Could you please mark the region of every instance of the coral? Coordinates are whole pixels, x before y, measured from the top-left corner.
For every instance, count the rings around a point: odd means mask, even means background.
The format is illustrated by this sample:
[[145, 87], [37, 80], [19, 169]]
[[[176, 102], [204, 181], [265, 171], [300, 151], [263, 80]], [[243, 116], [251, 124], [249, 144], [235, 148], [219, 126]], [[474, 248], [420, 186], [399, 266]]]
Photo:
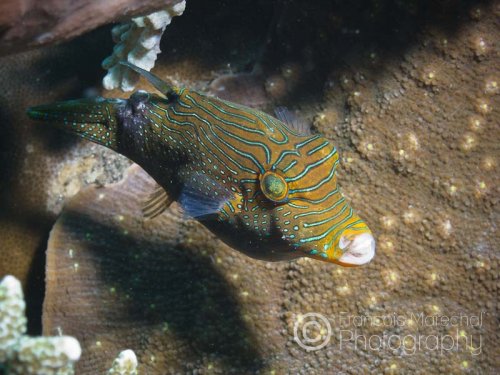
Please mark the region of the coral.
[[211, 82], [209, 86], [209, 94], [220, 98], [234, 101], [250, 107], [261, 107], [267, 104], [268, 100], [264, 87], [261, 76], [253, 73], [240, 73], [238, 74], [225, 74], [218, 77]]
[[[141, 211], [142, 202], [154, 188], [154, 181], [135, 165], [127, 171], [124, 181], [101, 188], [89, 186], [68, 201], [50, 236], [47, 254], [47, 290], [44, 306], [43, 326], [46, 335], [60, 330], [79, 337], [84, 348], [82, 358], [77, 364], [76, 371], [83, 373], [102, 373], [109, 364], [109, 353], [117, 352], [125, 346], [133, 348], [139, 360], [138, 371], [142, 373], [163, 373], [166, 368], [186, 372], [193, 366], [226, 372], [243, 373], [248, 368], [263, 369], [268, 366], [261, 359], [267, 351], [274, 352], [284, 345], [284, 337], [268, 336], [280, 324], [276, 300], [281, 293], [284, 264], [258, 263], [225, 246], [206, 230], [194, 221], [185, 222], [175, 205], [156, 219], [144, 222]], [[257, 273], [268, 277], [254, 278]]]
[[[21, 281], [26, 297], [29, 333], [35, 335], [40, 334], [41, 313], [44, 290], [45, 251], [48, 234], [66, 197], [89, 183], [103, 183], [121, 179], [123, 170], [129, 162], [118, 155], [102, 148], [97, 148], [85, 142], [79, 142], [49, 128], [34, 126], [32, 122], [26, 119], [25, 109], [34, 103], [62, 100], [70, 92], [80, 95], [94, 90], [92, 85], [98, 81], [88, 82], [84, 77], [90, 74], [98, 78], [100, 71], [100, 58], [108, 47], [106, 43], [101, 43], [102, 31], [82, 37], [71, 43], [0, 57], [0, 85], [4, 88], [0, 93], [0, 121], [6, 125], [0, 127], [0, 248], [10, 250], [0, 252], [0, 275], [11, 274]], [[80, 63], [85, 69], [75, 68]], [[79, 163], [82, 157], [88, 163]]]
[[20, 282], [14, 277], [9, 275], [4, 277], [0, 283], [0, 363], [4, 363], [14, 358], [16, 349], [21, 336], [25, 334], [26, 330], [25, 304]]
[[276, 74], [267, 78], [265, 82], [265, 89], [268, 95], [272, 98], [276, 100], [282, 99], [287, 93], [287, 86], [285, 78], [280, 75]]
[[69, 336], [47, 337], [29, 337], [25, 335], [26, 329], [25, 304], [20, 282], [14, 277], [9, 275], [4, 277], [0, 283], [0, 361], [8, 371], [9, 374], [17, 374], [24, 375], [51, 374], [58, 375], [73, 374], [73, 363], [80, 358], [81, 350], [80, 345], [76, 339]]
[[137, 368], [137, 359], [135, 353], [131, 350], [123, 350], [119, 355], [114, 361], [111, 368], [107, 374], [110, 375], [138, 375]]
[[[341, 189], [373, 227], [378, 240], [378, 256], [370, 266], [359, 269], [345, 269], [303, 260], [281, 264], [257, 262], [232, 251], [194, 221], [184, 222], [172, 210], [151, 221], [142, 221], [139, 202], [149, 189], [146, 177], [139, 183], [130, 171], [122, 184], [82, 190], [70, 200], [50, 236], [48, 253], [47, 292], [44, 326], [48, 335], [60, 327], [68, 333], [86, 332], [81, 345], [86, 349], [77, 368], [83, 372], [101, 372], [109, 365], [110, 355], [126, 345], [134, 349], [139, 360], [138, 370], [154, 373], [212, 372], [245, 374], [254, 373], [448, 373], [475, 372], [494, 373], [499, 366], [497, 353], [500, 337], [496, 329], [498, 278], [499, 257], [496, 249], [498, 212], [498, 95], [490, 94], [496, 72], [494, 45], [479, 59], [470, 49], [470, 35], [483, 35], [490, 41], [498, 34], [493, 17], [483, 9], [481, 20], [465, 22], [456, 34], [445, 34], [434, 24], [421, 30], [417, 42], [389, 55], [380, 45], [370, 46], [370, 51], [342, 63], [336, 60], [320, 61], [326, 56], [315, 57], [316, 72], [301, 71], [298, 77], [314, 87], [310, 90], [299, 82], [300, 91], [290, 92], [283, 86], [283, 93], [300, 112], [313, 119], [317, 131], [327, 135], [339, 150], [342, 162], [338, 169]], [[332, 338], [322, 350], [307, 352], [294, 342], [294, 325], [302, 323], [306, 312], [316, 312], [331, 318]], [[401, 327], [390, 324], [362, 324], [356, 327], [357, 334], [385, 339], [394, 335], [405, 345], [392, 350], [388, 345], [371, 349], [349, 339], [339, 321], [340, 317], [381, 317], [394, 315], [405, 317], [407, 324]], [[444, 353], [423, 348], [410, 354], [412, 337], [427, 336], [473, 337], [473, 342]], [[411, 313], [426, 317], [483, 315], [482, 325], [424, 325], [411, 319]], [[192, 51], [163, 64], [169, 74], [179, 68], [186, 80], [198, 78], [199, 66], [192, 62]], [[271, 73], [264, 69], [262, 77], [269, 77], [293, 58], [285, 55], [274, 63]], [[338, 58], [342, 54], [335, 40], [320, 45]], [[475, 355], [479, 339], [483, 340], [482, 355]], [[218, 69], [226, 68], [227, 58], [222, 58]], [[325, 80], [314, 78], [325, 69]], [[232, 90], [237, 101], [243, 95], [237, 90]], [[324, 338], [321, 328], [313, 333]], [[373, 52], [379, 63], [369, 57]]]
[[[13, 249], [3, 253], [3, 271], [19, 268], [10, 256], [23, 259], [25, 274], [43, 275], [29, 271], [29, 250], [45, 242], [43, 236], [32, 236], [30, 232], [48, 233], [46, 201], [56, 202], [59, 193], [69, 201], [50, 238], [47, 267], [47, 296], [43, 318], [46, 334], [57, 334], [58, 328], [79, 338], [83, 351], [76, 372], [98, 374], [106, 373], [116, 354], [124, 347], [135, 349], [141, 373], [321, 374], [326, 373], [498, 373], [500, 340], [496, 318], [498, 314], [498, 240], [499, 169], [498, 141], [499, 98], [495, 88], [498, 81], [498, 3], [474, 4], [471, 19], [465, 2], [458, 8], [454, 2], [320, 2], [291, 2], [281, 19], [262, 77], [271, 77], [290, 61], [313, 60], [314, 70], [303, 69], [294, 92], [285, 91], [286, 105], [313, 119], [316, 130], [328, 136], [336, 146], [342, 161], [338, 168], [341, 189], [372, 226], [378, 241], [378, 256], [368, 268], [346, 269], [306, 261], [278, 264], [253, 261], [227, 248], [195, 222], [184, 222], [170, 211], [152, 221], [142, 221], [139, 202], [149, 186], [115, 190], [105, 182], [119, 180], [126, 162], [94, 174], [93, 167], [116, 163], [111, 154], [25, 122], [23, 112], [26, 106], [80, 95], [84, 86], [100, 75], [92, 69], [99, 63], [83, 59], [107, 53], [100, 37], [89, 46], [80, 38], [41, 57], [41, 52], [20, 55], [0, 65], [2, 84], [6, 89], [2, 94], [2, 183], [8, 182], [2, 193], [0, 248]], [[217, 2], [220, 12], [210, 12], [215, 3], [193, 0], [191, 10], [170, 27], [171, 38], [155, 69], [159, 75], [197, 89], [206, 89], [213, 73], [254, 60], [253, 40], [268, 27], [269, 2]], [[372, 317], [376, 324], [381, 317], [415, 313], [426, 317], [483, 315], [481, 325], [427, 326], [408, 318], [405, 326], [367, 324], [356, 327], [358, 334], [400, 338], [405, 347], [365, 349], [349, 339], [338, 323], [339, 316]], [[322, 350], [306, 352], [294, 340], [293, 326], [312, 310], [331, 318], [332, 338]], [[471, 336], [474, 342], [443, 353], [423, 348], [411, 353], [412, 336], [419, 333], [463, 340]], [[71, 199], [64, 186], [54, 189], [58, 171], [78, 170], [79, 159], [87, 168]], [[426, 84], [422, 75], [429, 66], [437, 74]], [[62, 184], [80, 173], [60, 173]], [[479, 35], [487, 49], [472, 44]], [[104, 187], [86, 187], [95, 181]], [[235, 101], [245, 95], [235, 92]], [[74, 72], [86, 71], [75, 79]]]
[[184, 11], [186, 5], [185, 0], [181, 2], [171, 5], [165, 9], [145, 16], [134, 18], [129, 22], [114, 27], [112, 31], [113, 40], [116, 44], [113, 50], [113, 54], [104, 60], [102, 66], [109, 71], [103, 79], [103, 86], [109, 90], [120, 88], [124, 91], [130, 91], [134, 89], [139, 79], [139, 74], [120, 64], [119, 61], [127, 61], [145, 70], [150, 71], [154, 66], [157, 56], [160, 52], [159, 46], [162, 35], [167, 27], [172, 21], [172, 17], [181, 15]]
[[98, 27], [120, 19], [143, 15], [165, 7], [175, 5], [176, 0], [150, 0], [146, 1], [130, 0], [124, 0], [112, 2], [97, 2], [89, 0], [84, 0], [77, 3], [69, 0], [53, 0], [49, 2], [28, 2], [21, 0], [4, 0], [0, 5], [0, 27], [3, 31], [0, 40], [0, 55], [27, 49], [37, 46], [43, 46], [68, 40]]
[[21, 338], [16, 349], [16, 356], [8, 365], [9, 373], [27, 375], [36, 375], [40, 374], [59, 375], [74, 374], [73, 365], [80, 357], [81, 353], [80, 343], [74, 338], [67, 336], [62, 336], [58, 337], [25, 337]]

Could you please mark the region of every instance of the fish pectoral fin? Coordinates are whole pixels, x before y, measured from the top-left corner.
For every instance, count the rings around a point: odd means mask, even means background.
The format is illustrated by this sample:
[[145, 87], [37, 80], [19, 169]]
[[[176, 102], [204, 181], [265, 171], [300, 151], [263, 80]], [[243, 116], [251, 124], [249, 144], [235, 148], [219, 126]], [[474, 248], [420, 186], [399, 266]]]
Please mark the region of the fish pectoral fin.
[[306, 121], [300, 118], [290, 111], [285, 107], [280, 106], [280, 107], [275, 108], [275, 114], [277, 119], [284, 123], [291, 131], [294, 131], [302, 135], [312, 135], [311, 126]]
[[170, 206], [173, 201], [164, 189], [160, 185], [156, 185], [153, 192], [143, 201], [142, 210], [143, 214], [146, 219], [153, 219], [161, 214]]
[[196, 171], [185, 174], [185, 182], [178, 201], [186, 215], [194, 218], [198, 218], [215, 214], [220, 214], [222, 207], [233, 198], [233, 193], [223, 185], [209, 176]]

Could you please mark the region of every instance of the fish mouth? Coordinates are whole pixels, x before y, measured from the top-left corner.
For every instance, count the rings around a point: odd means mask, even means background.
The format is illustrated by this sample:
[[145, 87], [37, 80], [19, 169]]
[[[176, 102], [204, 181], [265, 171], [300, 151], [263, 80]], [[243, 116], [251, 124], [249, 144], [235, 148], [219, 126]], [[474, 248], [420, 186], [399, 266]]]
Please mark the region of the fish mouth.
[[120, 99], [111, 99], [99, 97], [82, 99], [72, 100], [27, 108], [27, 115], [31, 118], [49, 123], [57, 127], [75, 134], [81, 137], [113, 149], [117, 149], [117, 109], [125, 105], [126, 100]]
[[360, 266], [369, 263], [373, 258], [375, 254], [376, 245], [374, 237], [371, 233], [366, 232], [353, 237], [341, 236], [338, 246], [343, 251], [343, 255], [336, 261], [341, 265], [346, 266]]

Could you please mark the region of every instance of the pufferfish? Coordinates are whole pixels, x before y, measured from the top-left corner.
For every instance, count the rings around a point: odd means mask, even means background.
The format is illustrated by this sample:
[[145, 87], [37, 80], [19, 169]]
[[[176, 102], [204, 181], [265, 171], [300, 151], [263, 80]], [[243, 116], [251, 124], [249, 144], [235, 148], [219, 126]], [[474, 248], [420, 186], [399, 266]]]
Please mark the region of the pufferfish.
[[298, 120], [284, 108], [279, 108], [274, 117], [260, 111], [184, 88], [173, 87], [150, 73], [126, 62], [122, 63], [145, 77], [162, 95], [139, 91], [132, 94], [129, 99], [109, 99], [101, 97], [68, 101], [29, 108], [27, 113], [33, 119], [46, 121], [86, 139], [109, 148], [127, 157], [141, 166], [159, 184], [145, 203], [144, 214], [149, 219], [161, 214], [174, 200], [178, 202], [187, 216], [195, 218], [230, 246], [254, 258], [270, 261], [288, 260], [300, 257], [307, 257], [347, 266], [358, 266], [368, 263], [375, 255], [375, 240], [368, 226], [354, 211], [342, 194], [336, 180], [336, 168], [339, 162], [337, 150], [328, 139], [319, 134], [312, 134], [309, 126]]

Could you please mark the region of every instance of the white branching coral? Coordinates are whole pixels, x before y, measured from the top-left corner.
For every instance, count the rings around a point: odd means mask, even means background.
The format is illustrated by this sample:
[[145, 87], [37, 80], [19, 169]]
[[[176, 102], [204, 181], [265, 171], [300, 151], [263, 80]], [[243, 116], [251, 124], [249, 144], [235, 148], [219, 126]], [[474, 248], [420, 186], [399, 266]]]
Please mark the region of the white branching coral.
[[17, 346], [21, 337], [25, 334], [27, 326], [27, 321], [25, 315], [25, 303], [20, 282], [14, 277], [9, 275], [4, 277], [0, 284], [0, 363], [4, 363], [13, 358]]
[[47, 337], [26, 337], [22, 337], [17, 348], [15, 358], [10, 362], [9, 369], [11, 374], [51, 374], [56, 375], [74, 374], [73, 365], [80, 357], [81, 351], [79, 342], [74, 338], [69, 336]]
[[33, 375], [37, 374], [58, 375], [74, 374], [73, 365], [80, 357], [81, 353], [80, 343], [74, 338], [68, 336], [46, 337], [30, 337], [25, 335], [27, 324], [25, 313], [25, 304], [20, 282], [14, 277], [9, 275], [4, 277], [0, 284], [0, 362], [7, 370], [8, 374]]
[[119, 61], [127, 61], [145, 70], [150, 71], [154, 66], [158, 54], [161, 52], [159, 47], [162, 34], [170, 23], [173, 17], [181, 15], [185, 8], [185, 0], [183, 0], [165, 9], [146, 16], [133, 18], [130, 22], [118, 25], [112, 29], [112, 35], [113, 39], [116, 44], [111, 55], [104, 60], [102, 64], [103, 68], [109, 70], [103, 80], [103, 87], [109, 90], [119, 88], [124, 91], [129, 91], [133, 90], [139, 79], [139, 75], [135, 72], [125, 66], [119, 64]]
[[138, 364], [137, 359], [135, 353], [131, 350], [123, 350], [119, 355], [114, 361], [110, 370], [108, 371], [108, 375], [138, 375], [137, 368]]

